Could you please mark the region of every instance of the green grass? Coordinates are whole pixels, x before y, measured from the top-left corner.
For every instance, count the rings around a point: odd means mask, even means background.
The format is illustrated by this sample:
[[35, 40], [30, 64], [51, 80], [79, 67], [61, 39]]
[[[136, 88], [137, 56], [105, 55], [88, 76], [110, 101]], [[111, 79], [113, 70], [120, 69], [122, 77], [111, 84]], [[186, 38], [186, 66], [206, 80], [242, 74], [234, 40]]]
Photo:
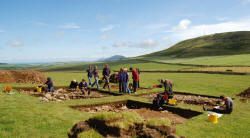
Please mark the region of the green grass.
[[160, 57], [146, 58], [144, 59], [155, 61], [166, 63], [188, 64], [199, 65], [205, 65], [230, 66], [250, 66], [250, 54], [242, 54], [240, 55], [233, 55], [215, 56], [207, 56], [191, 58], [178, 58]]
[[[67, 133], [72, 126], [77, 122], [86, 120], [94, 116], [94, 114], [78, 111], [71, 108], [68, 106], [79, 105], [88, 105], [120, 101], [130, 99], [149, 102], [148, 100], [140, 97], [126, 95], [122, 96], [111, 96], [102, 98], [78, 100], [71, 100], [60, 103], [51, 102], [49, 103], [41, 103], [38, 98], [22, 94], [17, 93], [10, 95], [0, 92], [0, 133], [0, 137], [41, 137], [46, 138], [53, 137], [67, 137]], [[215, 125], [207, 121], [207, 115], [206, 113], [188, 120], [185, 124], [177, 125], [177, 134], [189, 137], [248, 137], [250, 133], [248, 130], [248, 126], [250, 123], [249, 115], [250, 117], [249, 103], [242, 103], [235, 95], [248, 87], [250, 83], [250, 79], [249, 75], [226, 75], [212, 74], [190, 73], [141, 73], [141, 81], [140, 83], [142, 87], [151, 87], [155, 84], [159, 84], [158, 80], [164, 78], [173, 80], [174, 84], [174, 90], [201, 94], [220, 96], [219, 95], [224, 94], [229, 96], [236, 97], [234, 112], [230, 115], [225, 115], [219, 119], [219, 123]], [[45, 72], [46, 76], [52, 77], [56, 86], [68, 86], [70, 81], [73, 79], [81, 80], [82, 78], [86, 78], [86, 73], [77, 69], [70, 71], [71, 70], [63, 71]], [[132, 65], [143, 69], [169, 69], [178, 70], [186, 67], [187, 66], [169, 65], [138, 61], [133, 63], [122, 63], [122, 66], [128, 66]], [[132, 120], [119, 121], [116, 125], [126, 128], [130, 123], [136, 120], [140, 120], [136, 114], [132, 113], [122, 113], [124, 114], [110, 113], [104, 116], [102, 112], [101, 115], [107, 118], [114, 116], [123, 116]], [[103, 137], [94, 130], [90, 130], [81, 134], [80, 137]], [[182, 108], [186, 108], [201, 111], [201, 106], [195, 106], [183, 104], [177, 105]], [[168, 121], [157, 120], [153, 119], [148, 121], [149, 124], [168, 124]], [[6, 85], [19, 86], [36, 86], [36, 84], [0, 84], [0, 91], [2, 86]], [[159, 92], [163, 89], [155, 89], [151, 90], [142, 90], [137, 93], [142, 93]], [[114, 69], [119, 68], [121, 64], [116, 65], [114, 62], [111, 66]]]
[[182, 41], [171, 47], [165, 50], [164, 50], [146, 55], [143, 57], [154, 57], [165, 56], [177, 58], [184, 57], [184, 58], [191, 57], [209, 56], [224, 55], [232, 55], [245, 54], [249, 54], [250, 52], [250, 38], [249, 40], [250, 32], [248, 31], [240, 31], [238, 32], [230, 32], [215, 34], [203, 36], [195, 38]]

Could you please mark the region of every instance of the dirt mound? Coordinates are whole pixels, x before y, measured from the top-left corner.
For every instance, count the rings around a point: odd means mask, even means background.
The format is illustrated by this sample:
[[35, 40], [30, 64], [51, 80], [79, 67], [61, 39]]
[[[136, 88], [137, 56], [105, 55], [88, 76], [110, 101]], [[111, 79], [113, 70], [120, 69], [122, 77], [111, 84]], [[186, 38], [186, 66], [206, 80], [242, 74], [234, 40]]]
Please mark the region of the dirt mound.
[[68, 137], [71, 138], [77, 138], [80, 133], [84, 131], [86, 131], [92, 128], [93, 128], [101, 134], [102, 136], [107, 137], [131, 137], [145, 138], [166, 137], [173, 136], [177, 138], [179, 137], [177, 136], [175, 136], [176, 130], [174, 126], [153, 126], [147, 125], [143, 123], [135, 123], [132, 125], [127, 129], [117, 127], [112, 125], [113, 123], [117, 121], [118, 120], [103, 120], [91, 118], [89, 120], [80, 122], [76, 124], [73, 126], [68, 134]]
[[250, 86], [249, 88], [245, 90], [239, 94], [237, 95], [239, 96], [247, 98], [250, 98]]
[[44, 74], [40, 72], [31, 70], [20, 70], [16, 71], [18, 70], [13, 71], [15, 70], [10, 71], [4, 70], [0, 70], [0, 83], [44, 83], [46, 80], [46, 78]]

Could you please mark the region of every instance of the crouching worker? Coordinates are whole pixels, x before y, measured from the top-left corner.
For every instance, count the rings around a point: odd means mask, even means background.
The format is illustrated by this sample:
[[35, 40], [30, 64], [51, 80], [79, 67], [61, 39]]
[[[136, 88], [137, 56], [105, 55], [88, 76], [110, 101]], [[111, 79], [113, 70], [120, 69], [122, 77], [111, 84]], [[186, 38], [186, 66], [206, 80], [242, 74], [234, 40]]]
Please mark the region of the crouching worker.
[[172, 87], [173, 89], [173, 84], [171, 80], [165, 79], [166, 80], [162, 79], [160, 81], [164, 88], [164, 92], [167, 94], [169, 99], [172, 99], [174, 94], [173, 95], [173, 90]]
[[223, 105], [214, 107], [211, 109], [206, 108], [204, 104], [203, 109], [205, 111], [210, 111], [223, 114], [230, 114], [233, 110], [233, 101], [230, 97], [220, 96], [221, 101], [224, 102]]
[[162, 93], [156, 94], [158, 95], [154, 98], [153, 103], [154, 107], [159, 108], [157, 109], [161, 110], [163, 105], [168, 103], [169, 96], [168, 92], [164, 92]]
[[88, 91], [88, 95], [90, 95], [90, 89], [88, 87], [88, 83], [84, 80], [86, 79], [82, 79], [82, 81], [80, 82], [78, 86], [84, 96], [86, 91], [87, 93]]
[[45, 85], [47, 85], [46, 92], [54, 92], [54, 85], [52, 79], [49, 77], [48, 76], [46, 83], [45, 81]]
[[69, 89], [72, 90], [76, 90], [78, 85], [78, 82], [76, 80], [72, 80], [69, 86]]

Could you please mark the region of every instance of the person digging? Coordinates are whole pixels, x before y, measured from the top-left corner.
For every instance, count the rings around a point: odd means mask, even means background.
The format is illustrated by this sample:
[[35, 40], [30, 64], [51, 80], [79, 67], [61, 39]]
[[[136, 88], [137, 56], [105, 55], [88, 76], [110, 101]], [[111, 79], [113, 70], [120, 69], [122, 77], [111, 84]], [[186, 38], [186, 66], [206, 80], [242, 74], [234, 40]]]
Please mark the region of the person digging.
[[79, 84], [78, 86], [84, 96], [86, 91], [87, 93], [88, 91], [88, 95], [90, 95], [90, 89], [88, 88], [88, 84], [85, 79], [82, 79], [82, 80]]
[[223, 105], [219, 106], [215, 106], [215, 107], [208, 109], [210, 108], [204, 107], [207, 105], [203, 105], [203, 110], [206, 111], [210, 111], [222, 114], [231, 114], [233, 110], [233, 102], [232, 98], [228, 97], [226, 97], [223, 95], [221, 96], [220, 97], [221, 102], [223, 102]]
[[160, 110], [161, 110], [163, 105], [165, 104], [169, 104], [169, 99], [172, 99], [173, 97], [173, 92], [172, 85], [173, 87], [172, 81], [165, 79], [166, 80], [162, 79], [160, 80], [161, 86], [162, 87], [163, 85], [164, 89], [164, 92], [162, 93], [157, 94], [157, 95], [153, 101], [153, 105], [156, 107]]

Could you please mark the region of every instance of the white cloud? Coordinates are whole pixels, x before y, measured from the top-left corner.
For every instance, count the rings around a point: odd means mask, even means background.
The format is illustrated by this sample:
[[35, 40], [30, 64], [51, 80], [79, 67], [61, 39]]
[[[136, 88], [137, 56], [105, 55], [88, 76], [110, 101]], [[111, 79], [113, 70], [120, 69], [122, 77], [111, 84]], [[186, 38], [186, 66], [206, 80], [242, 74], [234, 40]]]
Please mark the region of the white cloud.
[[119, 27], [119, 25], [115, 25], [109, 24], [111, 25], [108, 25], [100, 29], [101, 32], [107, 32], [112, 30], [117, 27]]
[[144, 40], [140, 42], [129, 42], [131, 41], [123, 42], [117, 42], [113, 44], [113, 47], [126, 47], [141, 48], [153, 48], [158, 45], [158, 42], [155, 40], [151, 39], [148, 39]]
[[59, 26], [59, 28], [64, 29], [80, 29], [81, 27], [75, 23], [70, 23], [66, 24]]
[[203, 24], [199, 25], [191, 26], [188, 28], [184, 30], [177, 30], [172, 33], [172, 37], [176, 38], [180, 40], [197, 37], [204, 35], [208, 35], [210, 34], [226, 32], [239, 31], [249, 31], [250, 29], [250, 19], [246, 19], [244, 20], [232, 21], [228, 21], [219, 23], [211, 24]]
[[184, 30], [188, 28], [190, 26], [191, 22], [189, 19], [184, 19], [180, 21], [177, 27], [174, 28], [177, 30]]
[[11, 40], [13, 41], [9, 41], [7, 44], [8, 46], [17, 48], [18, 47], [22, 47], [23, 46], [23, 42], [20, 40]]

